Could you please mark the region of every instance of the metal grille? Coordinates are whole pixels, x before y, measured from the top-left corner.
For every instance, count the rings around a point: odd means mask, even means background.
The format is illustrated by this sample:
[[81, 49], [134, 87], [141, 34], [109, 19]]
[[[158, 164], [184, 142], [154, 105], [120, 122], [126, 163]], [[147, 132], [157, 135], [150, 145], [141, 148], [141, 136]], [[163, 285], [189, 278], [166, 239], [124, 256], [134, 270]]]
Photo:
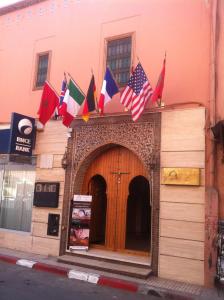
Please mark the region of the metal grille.
[[125, 38], [109, 41], [108, 40], [107, 49], [107, 64], [110, 68], [115, 78], [115, 79], [119, 86], [125, 86], [128, 81], [130, 76], [131, 58], [131, 37], [127, 37]]
[[36, 87], [41, 87], [43, 86], [46, 79], [47, 79], [48, 63], [49, 57], [49, 53], [46, 54], [42, 55], [41, 54], [38, 58], [38, 65], [37, 74]]

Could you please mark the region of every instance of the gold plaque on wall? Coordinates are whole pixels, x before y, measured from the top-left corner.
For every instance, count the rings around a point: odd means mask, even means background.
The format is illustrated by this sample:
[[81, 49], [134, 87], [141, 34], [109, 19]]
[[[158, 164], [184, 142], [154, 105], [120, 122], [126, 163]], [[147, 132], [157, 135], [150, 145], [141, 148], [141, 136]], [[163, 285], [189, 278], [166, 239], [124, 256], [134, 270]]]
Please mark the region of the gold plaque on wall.
[[162, 184], [171, 185], [188, 185], [199, 186], [200, 184], [200, 169], [198, 168], [162, 168], [161, 181]]

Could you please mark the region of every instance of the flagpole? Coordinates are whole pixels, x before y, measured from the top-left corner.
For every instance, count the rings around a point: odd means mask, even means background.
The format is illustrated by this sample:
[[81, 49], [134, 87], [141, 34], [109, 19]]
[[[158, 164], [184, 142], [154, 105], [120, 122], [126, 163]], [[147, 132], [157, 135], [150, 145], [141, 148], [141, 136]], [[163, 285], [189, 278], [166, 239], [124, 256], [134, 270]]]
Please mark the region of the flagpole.
[[[166, 50], [165, 52], [163, 65], [163, 69], [166, 62]], [[162, 105], [162, 98], [160, 96], [160, 109]]]
[[81, 93], [82, 91], [83, 95], [87, 96], [85, 94], [77, 83], [68, 71], [67, 73], [76, 85], [80, 91]]
[[67, 79], [66, 72], [64, 72], [64, 79], [67, 84]]
[[[159, 107], [160, 108], [161, 108], [162, 100], [161, 96], [159, 99], [159, 103], [157, 99], [157, 103]], [[166, 50], [165, 52], [163, 64], [163, 68], [164, 66], [164, 65], [166, 62]]]
[[97, 97], [95, 98], [96, 112], [99, 113], [99, 110]]
[[134, 71], [134, 59], [132, 59], [130, 70], [130, 74], [132, 75]]

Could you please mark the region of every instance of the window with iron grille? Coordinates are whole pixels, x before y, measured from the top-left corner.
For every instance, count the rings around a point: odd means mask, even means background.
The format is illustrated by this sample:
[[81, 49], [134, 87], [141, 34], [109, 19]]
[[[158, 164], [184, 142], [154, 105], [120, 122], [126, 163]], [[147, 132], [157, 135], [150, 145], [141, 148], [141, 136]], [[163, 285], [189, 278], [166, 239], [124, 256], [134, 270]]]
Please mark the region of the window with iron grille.
[[130, 36], [128, 37], [122, 38], [114, 40], [108, 41], [107, 46], [107, 66], [109, 66], [117, 83], [121, 87], [126, 85], [128, 81], [130, 76], [131, 60], [131, 44], [132, 40]]
[[35, 87], [38, 88], [42, 87], [44, 85], [45, 81], [47, 78], [48, 69], [49, 61], [49, 52], [47, 53], [38, 54], [37, 61], [37, 69]]

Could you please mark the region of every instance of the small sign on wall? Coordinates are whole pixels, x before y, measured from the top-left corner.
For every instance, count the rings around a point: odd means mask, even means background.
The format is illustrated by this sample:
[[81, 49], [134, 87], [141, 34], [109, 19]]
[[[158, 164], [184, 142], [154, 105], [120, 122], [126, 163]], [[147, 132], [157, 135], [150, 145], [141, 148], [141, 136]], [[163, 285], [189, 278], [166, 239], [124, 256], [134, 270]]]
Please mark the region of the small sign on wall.
[[54, 207], [54, 208], [58, 207], [59, 195], [59, 191], [60, 183], [58, 182], [37, 182], [35, 183], [34, 198], [33, 205], [39, 207]]
[[34, 142], [35, 134], [35, 119], [27, 116], [16, 113], [12, 113], [11, 124], [10, 138], [9, 149], [9, 153], [12, 154], [17, 154], [25, 156], [31, 156]]
[[198, 168], [162, 168], [161, 179], [161, 183], [167, 185], [184, 185], [199, 186], [200, 184], [200, 169]]

